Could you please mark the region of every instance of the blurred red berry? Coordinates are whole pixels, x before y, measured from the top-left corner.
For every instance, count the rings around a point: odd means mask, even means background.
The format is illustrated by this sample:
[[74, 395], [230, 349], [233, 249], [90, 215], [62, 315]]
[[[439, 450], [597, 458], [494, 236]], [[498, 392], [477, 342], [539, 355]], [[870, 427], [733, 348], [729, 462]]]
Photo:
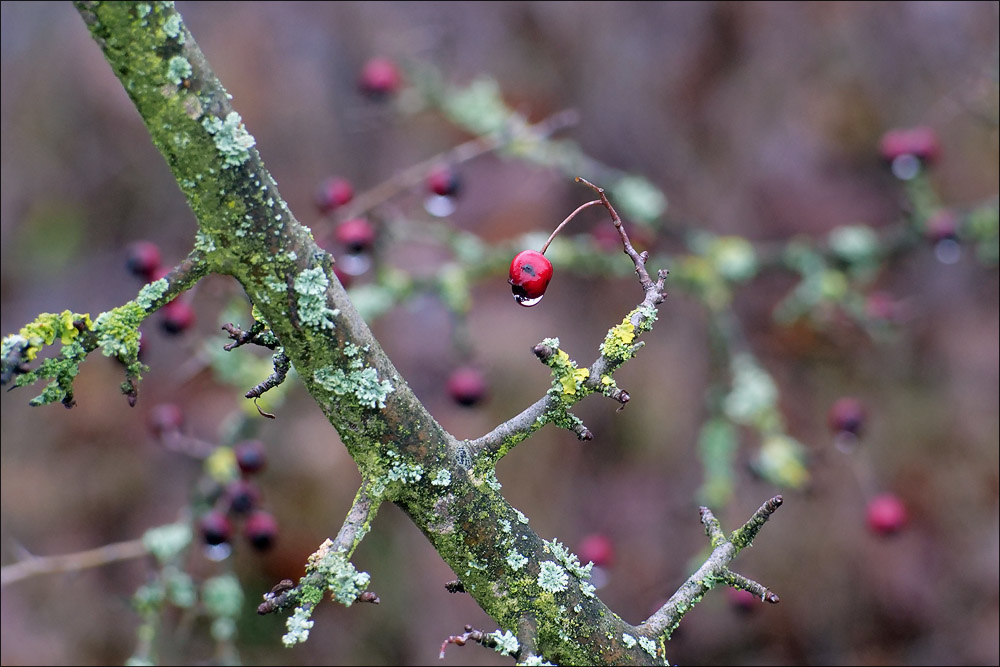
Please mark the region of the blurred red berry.
[[241, 471], [245, 474], [254, 474], [260, 472], [266, 465], [266, 450], [263, 442], [256, 440], [248, 440], [234, 445], [233, 449], [237, 464]]
[[374, 228], [365, 218], [354, 218], [340, 222], [335, 231], [335, 240], [344, 246], [352, 253], [359, 253], [367, 251], [373, 246], [376, 236]]
[[461, 405], [471, 407], [481, 402], [485, 397], [488, 389], [486, 380], [481, 371], [473, 367], [460, 367], [452, 372], [447, 381], [447, 390], [452, 399]]
[[828, 413], [828, 424], [831, 430], [835, 434], [846, 432], [858, 437], [864, 427], [867, 415], [866, 411], [863, 405], [858, 399], [850, 397], [843, 397], [834, 402]]
[[273, 544], [277, 535], [278, 525], [276, 520], [270, 513], [260, 510], [252, 513], [248, 518], [244, 526], [244, 534], [254, 548], [260, 551], [264, 551], [270, 548]]
[[164, 306], [161, 310], [161, 325], [164, 331], [169, 334], [174, 335], [180, 334], [189, 329], [193, 326], [195, 319], [195, 315], [193, 307], [185, 301], [179, 300], [174, 300]]
[[760, 601], [755, 595], [745, 590], [727, 587], [726, 592], [727, 597], [732, 607], [743, 612], [750, 612], [755, 610]]
[[603, 534], [592, 534], [585, 537], [581, 542], [579, 548], [579, 558], [582, 563], [593, 562], [595, 566], [605, 568], [613, 565], [614, 559], [614, 548], [611, 540]]
[[543, 296], [553, 275], [553, 268], [551, 262], [540, 252], [533, 250], [524, 250], [517, 254], [510, 263], [508, 283], [512, 286], [513, 297], [520, 305], [529, 307], [538, 303]]
[[199, 530], [204, 541], [210, 545], [217, 545], [225, 543], [230, 540], [232, 533], [232, 525], [228, 518], [223, 512], [216, 510], [212, 510], [203, 516], [199, 522]]
[[352, 200], [354, 193], [351, 183], [345, 179], [337, 177], [331, 177], [322, 183], [316, 195], [316, 204], [321, 213], [327, 214], [339, 207], [343, 206]]
[[867, 508], [867, 522], [870, 529], [878, 535], [888, 535], [900, 531], [908, 521], [908, 513], [904, 503], [893, 493], [884, 493], [877, 496], [870, 501]]
[[886, 292], [873, 292], [866, 297], [865, 304], [865, 313], [869, 319], [891, 322], [895, 320], [898, 316], [898, 310], [897, 305], [892, 295]]
[[456, 196], [460, 189], [461, 183], [458, 174], [454, 169], [447, 165], [442, 164], [432, 168], [427, 177], [426, 183], [429, 190], [435, 195], [452, 197]]
[[175, 404], [169, 403], [162, 403], [154, 406], [149, 412], [147, 419], [148, 425], [154, 436], [159, 438], [169, 434], [177, 433], [180, 429], [183, 423], [183, 413], [180, 407]]
[[147, 241], [138, 241], [128, 245], [126, 250], [128, 270], [135, 275], [151, 282], [155, 273], [161, 266], [161, 255], [157, 245]]
[[886, 161], [891, 162], [904, 155], [911, 155], [924, 163], [929, 164], [937, 160], [940, 154], [940, 146], [936, 132], [932, 128], [925, 126], [894, 129], [887, 132], [881, 138], [879, 148], [881, 155]]
[[254, 483], [244, 479], [238, 479], [226, 485], [225, 496], [230, 512], [234, 514], [244, 514], [256, 508], [259, 503], [260, 497], [260, 492], [258, 488]]
[[949, 209], [938, 209], [926, 220], [924, 231], [925, 235], [931, 242], [936, 243], [945, 240], [953, 240], [958, 237], [959, 221], [957, 214]]
[[396, 92], [402, 84], [402, 76], [397, 66], [392, 60], [382, 57], [370, 59], [363, 67], [359, 79], [359, 86], [362, 92], [373, 98], [380, 99], [388, 96]]

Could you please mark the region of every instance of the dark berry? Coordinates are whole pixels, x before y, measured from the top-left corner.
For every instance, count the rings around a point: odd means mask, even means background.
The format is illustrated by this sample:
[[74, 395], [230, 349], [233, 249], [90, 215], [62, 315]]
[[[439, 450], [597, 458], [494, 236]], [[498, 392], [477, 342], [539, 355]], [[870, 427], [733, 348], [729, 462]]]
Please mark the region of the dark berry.
[[230, 540], [232, 533], [232, 524], [228, 518], [224, 513], [217, 510], [212, 510], [201, 518], [199, 525], [199, 529], [205, 542], [210, 545], [217, 545], [225, 543]]
[[473, 367], [460, 367], [452, 372], [447, 381], [447, 390], [452, 399], [462, 406], [473, 406], [481, 402], [487, 394], [487, 383], [481, 371]]
[[316, 204], [321, 213], [327, 214], [339, 207], [343, 206], [352, 200], [354, 193], [351, 183], [345, 179], [336, 177], [331, 177], [322, 183], [316, 195]]
[[373, 98], [380, 99], [395, 93], [399, 88], [402, 82], [402, 75], [394, 62], [386, 58], [379, 57], [369, 60], [363, 67], [360, 75], [359, 86], [362, 92]]
[[161, 255], [157, 245], [147, 241], [137, 241], [127, 246], [127, 268], [131, 273], [148, 281], [153, 279], [153, 275], [161, 267]]
[[370, 249], [374, 243], [376, 236], [374, 228], [365, 218], [354, 218], [340, 222], [335, 231], [335, 240], [344, 246], [352, 253], [362, 253]]
[[225, 490], [225, 495], [230, 512], [234, 514], [244, 514], [256, 508], [260, 499], [260, 491], [254, 483], [244, 479], [238, 479], [228, 484]]
[[266, 452], [264, 444], [260, 441], [256, 440], [249, 440], [234, 445], [233, 449], [237, 464], [241, 471], [245, 474], [254, 474], [260, 472], [266, 465]]
[[509, 280], [515, 300], [522, 306], [533, 306], [542, 298], [553, 274], [553, 266], [546, 257], [539, 252], [532, 250], [524, 250], [516, 255], [511, 263], [509, 271]]
[[894, 129], [885, 133], [881, 139], [879, 147], [882, 157], [890, 163], [905, 155], [910, 155], [926, 164], [936, 161], [940, 154], [940, 145], [935, 131], [931, 127], [921, 126], [919, 127]]
[[439, 165], [431, 169], [428, 175], [426, 181], [428, 189], [434, 194], [441, 196], [453, 197], [457, 195], [461, 186], [460, 180], [456, 171], [447, 165]]
[[150, 429], [155, 437], [161, 437], [179, 432], [183, 423], [183, 413], [180, 407], [175, 404], [169, 403], [163, 403], [155, 406], [151, 409], [148, 415], [148, 424]]
[[165, 305], [162, 309], [161, 324], [164, 331], [169, 334], [174, 335], [180, 334], [194, 326], [195, 316], [193, 307], [185, 301], [175, 300]]
[[859, 437], [865, 425], [867, 414], [863, 405], [858, 399], [850, 397], [844, 397], [837, 400], [831, 407], [828, 414], [828, 424], [831, 430], [835, 434], [846, 432]]
[[602, 534], [592, 534], [585, 537], [581, 542], [579, 548], [579, 558], [581, 563], [593, 562], [596, 567], [610, 567], [614, 561], [614, 548], [610, 539]]
[[270, 548], [273, 544], [276, 538], [278, 526], [276, 520], [270, 513], [260, 510], [254, 512], [248, 517], [244, 527], [244, 534], [254, 548], [260, 551], [264, 551]]
[[894, 493], [884, 493], [877, 496], [870, 501], [867, 508], [867, 522], [870, 529], [875, 533], [881, 535], [888, 535], [900, 531], [908, 521], [908, 513], [904, 504]]

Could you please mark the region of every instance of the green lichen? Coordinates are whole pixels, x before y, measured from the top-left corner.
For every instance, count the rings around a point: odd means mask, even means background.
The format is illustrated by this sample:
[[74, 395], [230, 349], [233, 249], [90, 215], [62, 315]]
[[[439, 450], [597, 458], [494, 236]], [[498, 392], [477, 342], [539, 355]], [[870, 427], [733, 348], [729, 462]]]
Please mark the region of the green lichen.
[[97, 336], [97, 342], [105, 356], [114, 356], [127, 363], [131, 360], [135, 360], [138, 354], [140, 338], [139, 327], [147, 314], [147, 310], [136, 302], [133, 301], [101, 314], [94, 320], [93, 329]]
[[494, 647], [497, 652], [506, 655], [513, 655], [519, 650], [520, 645], [513, 633], [508, 630], [502, 633], [499, 629], [488, 635], [496, 642]]
[[431, 484], [435, 486], [448, 486], [451, 482], [451, 472], [442, 467], [431, 481]]
[[92, 329], [93, 324], [88, 314], [79, 314], [65, 309], [62, 313], [42, 313], [32, 322], [21, 328], [17, 337], [11, 336], [6, 337], [3, 342], [3, 356], [8, 355], [14, 345], [26, 343], [27, 345], [22, 352], [25, 361], [33, 361], [39, 352], [44, 346], [51, 345], [58, 337], [63, 345], [69, 344], [79, 336], [80, 331], [73, 323], [80, 322], [84, 330]]
[[347, 558], [343, 551], [334, 550], [332, 541], [327, 539], [316, 552], [309, 557], [307, 565], [307, 574], [316, 574], [320, 575], [334, 600], [346, 606], [350, 606], [357, 600], [359, 595], [366, 589], [370, 580], [370, 574], [363, 572], [358, 572], [354, 566]]
[[286, 621], [286, 626], [287, 632], [283, 635], [282, 640], [283, 645], [289, 648], [299, 643], [303, 643], [308, 640], [309, 634], [315, 622], [310, 619], [312, 611], [312, 607], [296, 607], [293, 613]]
[[202, 601], [206, 611], [210, 616], [236, 618], [241, 614], [244, 598], [243, 591], [238, 579], [233, 574], [225, 574], [207, 579], [202, 586]]
[[193, 536], [191, 526], [186, 523], [175, 523], [152, 528], [146, 531], [142, 538], [143, 545], [161, 564], [171, 560], [180, 554], [191, 542]]
[[653, 657], [657, 657], [657, 648], [656, 644], [652, 639], [645, 637], [641, 637], [637, 640], [642, 649], [648, 654]]
[[338, 396], [353, 395], [361, 405], [371, 408], [386, 408], [385, 401], [388, 395], [395, 390], [391, 382], [378, 379], [377, 371], [373, 368], [355, 369], [346, 374], [342, 369], [326, 367], [315, 371], [313, 376], [315, 381], [326, 390]]
[[508, 554], [506, 558], [508, 564], [515, 572], [520, 570], [525, 565], [529, 562], [529, 559], [520, 554], [516, 549], [512, 549]]
[[565, 591], [567, 587], [569, 579], [568, 574], [565, 569], [553, 561], [543, 561], [540, 566], [540, 570], [537, 579], [537, 585], [544, 590], [551, 593], [555, 593]]
[[184, 80], [190, 77], [193, 71], [190, 62], [182, 56], [177, 55], [171, 58], [168, 62], [168, 80], [175, 85], [180, 86]]
[[181, 16], [178, 14], [171, 14], [163, 24], [163, 31], [169, 38], [177, 40], [179, 44], [184, 44], [183, 31], [183, 24]]
[[135, 300], [137, 304], [145, 310], [151, 310], [166, 292], [169, 286], [167, 280], [162, 278], [158, 280], [148, 284], [143, 287], [138, 294]]
[[250, 158], [250, 150], [255, 144], [255, 139], [246, 129], [239, 114], [232, 110], [224, 120], [214, 116], [207, 117], [201, 122], [204, 129], [212, 135], [216, 148], [222, 156], [225, 168], [237, 167], [247, 162]]
[[297, 316], [302, 323], [318, 329], [335, 329], [333, 318], [339, 315], [339, 310], [327, 308], [326, 292], [330, 282], [322, 267], [315, 267], [310, 269], [305, 269], [296, 277], [293, 285], [295, 290], [299, 295], [297, 306]]
[[637, 643], [636, 638], [630, 634], [626, 633], [622, 633], [622, 640], [626, 647], [631, 649], [635, 647]]

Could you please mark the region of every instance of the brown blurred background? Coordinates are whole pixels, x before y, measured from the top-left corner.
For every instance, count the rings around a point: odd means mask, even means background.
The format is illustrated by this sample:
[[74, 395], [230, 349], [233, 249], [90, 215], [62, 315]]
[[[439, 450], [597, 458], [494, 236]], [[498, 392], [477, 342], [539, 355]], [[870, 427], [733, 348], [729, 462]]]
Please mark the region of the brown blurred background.
[[[178, 7], [255, 137], [262, 156], [301, 222], [313, 224], [315, 186], [330, 173], [349, 177], [360, 191], [469, 137], [429, 112], [403, 118], [358, 96], [354, 81], [363, 62], [375, 54], [429, 61], [458, 84], [484, 73], [497, 77], [507, 101], [535, 120], [566, 107], [580, 110], [581, 122], [568, 133], [599, 161], [645, 175], [669, 196], [667, 226], [687, 225], [759, 240], [822, 235], [835, 225], [862, 222], [878, 227], [898, 219], [901, 189], [877, 158], [877, 140], [886, 129], [926, 123], [940, 133], [944, 155], [931, 177], [945, 203], [963, 207], [996, 195], [999, 172], [997, 127], [998, 3], [178, 3]], [[810, 449], [815, 483], [809, 493], [787, 493], [785, 505], [735, 567], [778, 592], [783, 602], [740, 614], [718, 590], [686, 617], [667, 655], [679, 664], [998, 664], [998, 277], [967, 254], [956, 265], [941, 265], [927, 248], [894, 265], [877, 284], [905, 303], [910, 322], [893, 343], [876, 345], [852, 328], [816, 335], [773, 325], [770, 310], [793, 283], [777, 276], [759, 280], [738, 292], [736, 308], [763, 363], [778, 381], [790, 432]], [[94, 315], [132, 298], [140, 284], [123, 269], [125, 244], [142, 237], [158, 242], [170, 264], [182, 258], [192, 242], [194, 219], [129, 101], [70, 4], [2, 3], [2, 200], [2, 332], [14, 332], [39, 312], [69, 308]], [[541, 536], [576, 547], [585, 535], [599, 531], [614, 541], [617, 559], [601, 597], [628, 621], [640, 622], [684, 580], [706, 545], [693, 499], [702, 474], [695, 451], [709, 373], [704, 315], [698, 304], [678, 292], [668, 300], [640, 358], [617, 375], [634, 399], [620, 415], [606, 399], [590, 398], [577, 411], [597, 437], [583, 445], [567, 432], [548, 427], [502, 462], [497, 473], [508, 497]], [[121, 371], [104, 356], [89, 359], [77, 381], [78, 408], [28, 408], [29, 389], [3, 395], [0, 553], [6, 565], [22, 553], [66, 553], [139, 536], [149, 527], [173, 521], [190, 496], [200, 465], [153, 444], [144, 425], [145, 409], [167, 399], [185, 406], [190, 431], [210, 441], [242, 398], [198, 368], [196, 356], [234, 285], [217, 276], [198, 287], [198, 332], [171, 339], [149, 326], [148, 372], [134, 411], [117, 392]], [[439, 420], [460, 438], [480, 435], [540, 397], [550, 380], [529, 349], [545, 336], [559, 336], [570, 354], [589, 361], [605, 331], [639, 300], [635, 282], [563, 277], [538, 308], [515, 308], [503, 277], [477, 287], [469, 323], [491, 384], [491, 402], [473, 412], [452, 406], [443, 387], [456, 358], [449, 348], [447, 312], [432, 298], [419, 298], [376, 323], [375, 331], [405, 377]], [[443, 639], [469, 623], [489, 631], [496, 627], [470, 600], [443, 590], [452, 573], [400, 511], [386, 506], [354, 558], [383, 600], [379, 607], [321, 605], [310, 642], [291, 651], [281, 648], [282, 619], [247, 614], [240, 622], [242, 659], [248, 664], [431, 664]], [[282, 530], [278, 547], [263, 558], [238, 545], [233, 564], [253, 599], [282, 577], [299, 575], [305, 559], [325, 537], [336, 532], [357, 486], [357, 471], [317, 408], [298, 387], [275, 421], [260, 427], [272, 461], [260, 484]], [[148, 563], [132, 562], [16, 583], [2, 590], [3, 664], [120, 664], [133, 652], [137, 622], [127, 600], [149, 573]], [[586, 196], [559, 174], [488, 156], [463, 167], [466, 186], [453, 222], [492, 241], [550, 228]], [[870, 428], [854, 461], [834, 450], [824, 421], [828, 405], [845, 393], [861, 397], [871, 412]], [[865, 493], [893, 490], [911, 507], [911, 523], [894, 539], [878, 539], [864, 527]], [[731, 529], [776, 490], [741, 469], [735, 500], [718, 514]], [[211, 648], [205, 628], [179, 628], [170, 616], [171, 637], [163, 662], [210, 660]], [[486, 649], [451, 647], [444, 664], [510, 664]], [[195, 573], [209, 575], [218, 567], [196, 557]]]

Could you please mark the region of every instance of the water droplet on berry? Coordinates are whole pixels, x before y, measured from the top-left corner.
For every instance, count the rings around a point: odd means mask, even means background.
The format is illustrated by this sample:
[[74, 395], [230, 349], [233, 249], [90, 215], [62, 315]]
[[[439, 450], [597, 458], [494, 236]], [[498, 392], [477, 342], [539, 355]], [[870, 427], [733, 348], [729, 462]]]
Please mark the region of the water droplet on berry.
[[955, 239], [947, 238], [935, 243], [934, 252], [935, 256], [940, 263], [949, 265], [957, 263], [961, 259], [962, 249], [959, 243]]
[[892, 173], [900, 180], [908, 181], [913, 179], [920, 173], [921, 167], [921, 161], [914, 155], [907, 152], [896, 157], [892, 160], [891, 167]]
[[451, 215], [457, 208], [456, 203], [453, 197], [440, 195], [432, 195], [427, 197], [424, 203], [425, 210], [430, 214], [436, 217], [446, 217]]
[[232, 552], [232, 548], [230, 544], [226, 542], [215, 545], [204, 545], [204, 554], [207, 559], [216, 562], [221, 562], [230, 556]]
[[355, 276], [361, 275], [368, 271], [371, 266], [371, 259], [369, 253], [348, 253], [338, 258], [338, 266], [346, 275]]
[[541, 301], [544, 295], [539, 296], [534, 298], [529, 298], [523, 295], [518, 294], [514, 293], [513, 297], [518, 304], [525, 307], [530, 307], [535, 305]]

